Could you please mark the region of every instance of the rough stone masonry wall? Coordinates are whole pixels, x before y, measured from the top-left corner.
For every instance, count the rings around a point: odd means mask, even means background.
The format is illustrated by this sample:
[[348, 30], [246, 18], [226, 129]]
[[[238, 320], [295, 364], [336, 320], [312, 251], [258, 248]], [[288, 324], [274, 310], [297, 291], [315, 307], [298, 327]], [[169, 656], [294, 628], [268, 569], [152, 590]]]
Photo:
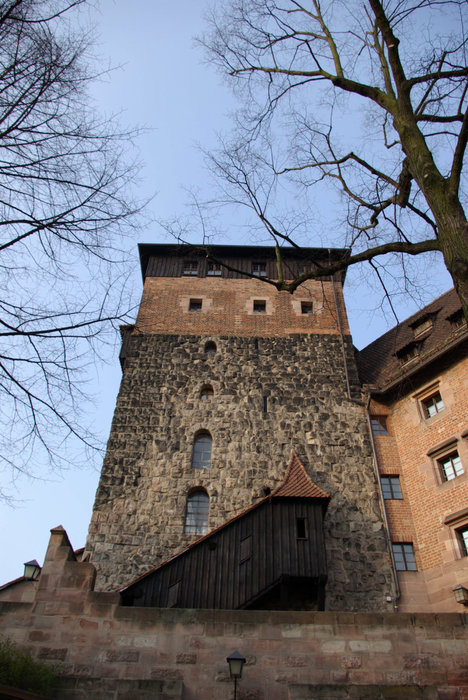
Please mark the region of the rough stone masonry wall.
[[468, 700], [468, 615], [455, 613], [438, 615], [425, 614], [238, 611], [186, 610], [120, 607], [118, 594], [93, 591], [94, 568], [91, 564], [74, 561], [73, 551], [62, 528], [53, 530], [34, 603], [0, 603], [0, 627], [3, 633], [37, 657], [59, 666], [60, 682], [55, 697], [61, 700], [134, 700], [201, 700], [218, 700], [232, 697], [233, 686], [225, 658], [237, 648], [247, 659], [238, 689], [239, 700], [420, 700]]
[[[183, 534], [186, 499], [190, 488], [204, 486], [210, 497], [209, 529], [215, 528], [263, 496], [265, 487], [273, 488], [283, 480], [292, 448], [296, 450], [311, 478], [332, 496], [324, 524], [329, 573], [326, 608], [330, 610], [388, 610], [386, 596], [394, 594], [390, 562], [379, 504], [363, 405], [348, 398], [340, 337], [336, 335], [292, 335], [279, 338], [211, 337], [217, 343], [217, 355], [209, 356], [203, 352], [208, 336], [143, 335], [130, 337], [122, 383], [86, 547], [98, 571], [97, 587], [104, 590], [121, 587], [196, 538]], [[194, 435], [201, 429], [209, 430], [213, 438], [212, 468], [204, 470], [190, 468]], [[200, 400], [200, 390], [204, 384], [211, 384], [215, 394], [208, 400]], [[267, 396], [267, 413], [262, 407]]]

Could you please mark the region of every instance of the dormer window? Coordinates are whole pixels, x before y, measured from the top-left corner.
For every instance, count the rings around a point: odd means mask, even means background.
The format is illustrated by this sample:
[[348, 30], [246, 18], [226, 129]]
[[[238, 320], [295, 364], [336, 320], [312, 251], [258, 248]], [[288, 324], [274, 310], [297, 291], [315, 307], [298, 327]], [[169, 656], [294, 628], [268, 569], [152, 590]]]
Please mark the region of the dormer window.
[[410, 362], [413, 361], [419, 357], [419, 347], [417, 343], [413, 343], [406, 346], [400, 350], [396, 352], [397, 357], [401, 365], [405, 365]]
[[252, 265], [252, 274], [258, 277], [266, 277], [266, 263], [264, 262], [253, 262]]
[[433, 325], [433, 318], [426, 318], [414, 325], [413, 326], [413, 331], [415, 339], [420, 337], [430, 333], [432, 329]]
[[463, 309], [459, 309], [448, 317], [448, 319], [451, 325], [453, 330], [458, 330], [467, 327], [467, 322], [462, 310]]

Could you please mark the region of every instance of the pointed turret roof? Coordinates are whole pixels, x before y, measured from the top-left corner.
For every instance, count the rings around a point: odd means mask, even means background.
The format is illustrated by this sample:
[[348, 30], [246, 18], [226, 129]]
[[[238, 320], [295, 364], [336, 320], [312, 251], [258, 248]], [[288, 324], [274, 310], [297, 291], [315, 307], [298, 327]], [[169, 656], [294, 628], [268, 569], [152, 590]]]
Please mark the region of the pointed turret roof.
[[270, 496], [272, 498], [323, 498], [330, 499], [329, 494], [316, 485], [309, 476], [294, 450], [292, 450], [289, 464], [284, 481], [274, 490]]

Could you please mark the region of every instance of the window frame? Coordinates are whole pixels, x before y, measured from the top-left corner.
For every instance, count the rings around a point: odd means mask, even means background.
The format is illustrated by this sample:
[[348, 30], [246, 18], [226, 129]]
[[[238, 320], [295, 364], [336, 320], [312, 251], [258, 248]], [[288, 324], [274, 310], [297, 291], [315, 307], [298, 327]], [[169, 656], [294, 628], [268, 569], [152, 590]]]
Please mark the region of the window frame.
[[[201, 431], [195, 435], [192, 446], [191, 465], [191, 469], [211, 469], [212, 454], [213, 440], [211, 434], [207, 431]], [[208, 444], [208, 440], [209, 438], [209, 450], [203, 448], [203, 444]]]
[[[266, 271], [266, 262], [258, 261], [253, 261], [251, 265], [251, 271], [253, 276], [258, 277], [265, 277], [267, 276]], [[258, 268], [257, 270], [254, 268]]]
[[463, 558], [468, 556], [468, 523], [464, 523], [464, 524], [455, 528], [455, 532], [460, 556]]
[[203, 385], [200, 391], [200, 400], [204, 401], [211, 400], [211, 399], [214, 395], [214, 390], [212, 386], [213, 385], [205, 384], [207, 385]]
[[217, 344], [213, 341], [210, 340], [205, 343], [204, 348], [204, 354], [210, 357], [216, 355], [217, 353]]
[[[384, 500], [403, 500], [403, 497], [399, 475], [387, 475], [381, 475], [380, 478], [382, 493]], [[386, 496], [386, 490], [390, 495], [391, 496]], [[388, 484], [384, 483], [384, 480], [388, 480]]]
[[222, 267], [220, 263], [216, 263], [208, 261], [207, 266], [207, 276], [222, 276]]
[[252, 303], [252, 313], [259, 314], [266, 314], [266, 300], [262, 299], [254, 299]]
[[[210, 499], [206, 490], [202, 488], [198, 488], [189, 492], [187, 496], [184, 521], [184, 534], [193, 535], [205, 535], [208, 531]], [[194, 504], [195, 508], [191, 508], [191, 504]], [[203, 507], [199, 506], [203, 503]]]
[[[440, 478], [442, 483], [446, 483], [452, 481], [461, 476], [465, 473], [464, 467], [456, 445], [453, 445], [442, 453], [435, 456]], [[458, 462], [457, 466], [454, 466], [454, 456]], [[447, 471], [446, 465], [450, 464], [449, 471]]]
[[[415, 555], [414, 546], [412, 542], [392, 542], [392, 548], [396, 571], [401, 572], [408, 571], [413, 572], [418, 570], [417, 567]], [[401, 560], [397, 559], [401, 554]], [[400, 561], [403, 566], [399, 565]]]
[[[441, 393], [438, 388], [437, 390], [433, 392], [426, 396], [420, 397], [420, 404], [422, 413], [425, 420], [429, 420], [435, 417], [441, 413], [445, 409], [445, 405], [442, 398]], [[430, 411], [432, 406], [435, 408], [435, 412], [431, 415]], [[435, 398], [439, 396], [439, 400], [434, 402]]]
[[370, 420], [371, 428], [373, 436], [389, 436], [389, 433], [387, 423], [387, 416], [385, 415], [376, 414], [370, 416]]
[[301, 315], [313, 315], [314, 311], [313, 310], [313, 301], [301, 300], [300, 305], [301, 303]]
[[197, 298], [190, 298], [189, 301], [188, 311], [191, 312], [202, 312], [203, 306], [203, 299]]
[[199, 261], [192, 259], [183, 260], [182, 267], [182, 272], [183, 276], [198, 276], [199, 272]]

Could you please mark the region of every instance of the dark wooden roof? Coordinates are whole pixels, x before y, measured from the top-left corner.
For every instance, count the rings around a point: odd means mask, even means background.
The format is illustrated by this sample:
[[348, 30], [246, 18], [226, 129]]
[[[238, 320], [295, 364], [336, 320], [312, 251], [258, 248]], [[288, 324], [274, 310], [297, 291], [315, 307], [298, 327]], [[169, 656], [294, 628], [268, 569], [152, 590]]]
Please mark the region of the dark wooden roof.
[[[387, 390], [404, 377], [417, 372], [443, 353], [466, 340], [468, 333], [467, 325], [457, 327], [454, 322], [461, 311], [461, 303], [454, 289], [452, 289], [374, 341], [359, 352], [357, 356], [360, 379], [362, 383], [380, 390]], [[417, 328], [426, 321], [430, 321], [428, 329], [419, 334]], [[413, 357], [405, 362], [405, 356], [413, 350]]]
[[[276, 264], [276, 250], [274, 246], [250, 246], [212, 245], [206, 246], [199, 244], [188, 245], [166, 244], [139, 244], [139, 253], [143, 280], [148, 276], [182, 276], [183, 260], [199, 260], [198, 276], [205, 276], [207, 272], [207, 260], [218, 261], [229, 266], [222, 269], [222, 277], [232, 278], [241, 277], [245, 274], [251, 274], [251, 262], [264, 262], [266, 266], [266, 273], [269, 278], [275, 279], [277, 275]], [[285, 276], [290, 279], [295, 278], [302, 274], [304, 265], [309, 265], [310, 269], [325, 265], [348, 256], [350, 252], [346, 249], [306, 248], [281, 247], [281, 252]], [[341, 275], [344, 282], [345, 271]]]
[[[326, 580], [326, 560], [322, 524], [323, 518], [330, 496], [311, 481], [294, 450], [284, 481], [270, 494], [133, 581], [120, 591], [124, 605], [230, 608], [246, 607], [285, 581], [289, 581], [290, 592], [299, 581], [310, 580], [310, 595], [315, 595]], [[298, 535], [298, 518], [303, 524], [305, 536]], [[177, 583], [177, 601], [174, 591]]]

